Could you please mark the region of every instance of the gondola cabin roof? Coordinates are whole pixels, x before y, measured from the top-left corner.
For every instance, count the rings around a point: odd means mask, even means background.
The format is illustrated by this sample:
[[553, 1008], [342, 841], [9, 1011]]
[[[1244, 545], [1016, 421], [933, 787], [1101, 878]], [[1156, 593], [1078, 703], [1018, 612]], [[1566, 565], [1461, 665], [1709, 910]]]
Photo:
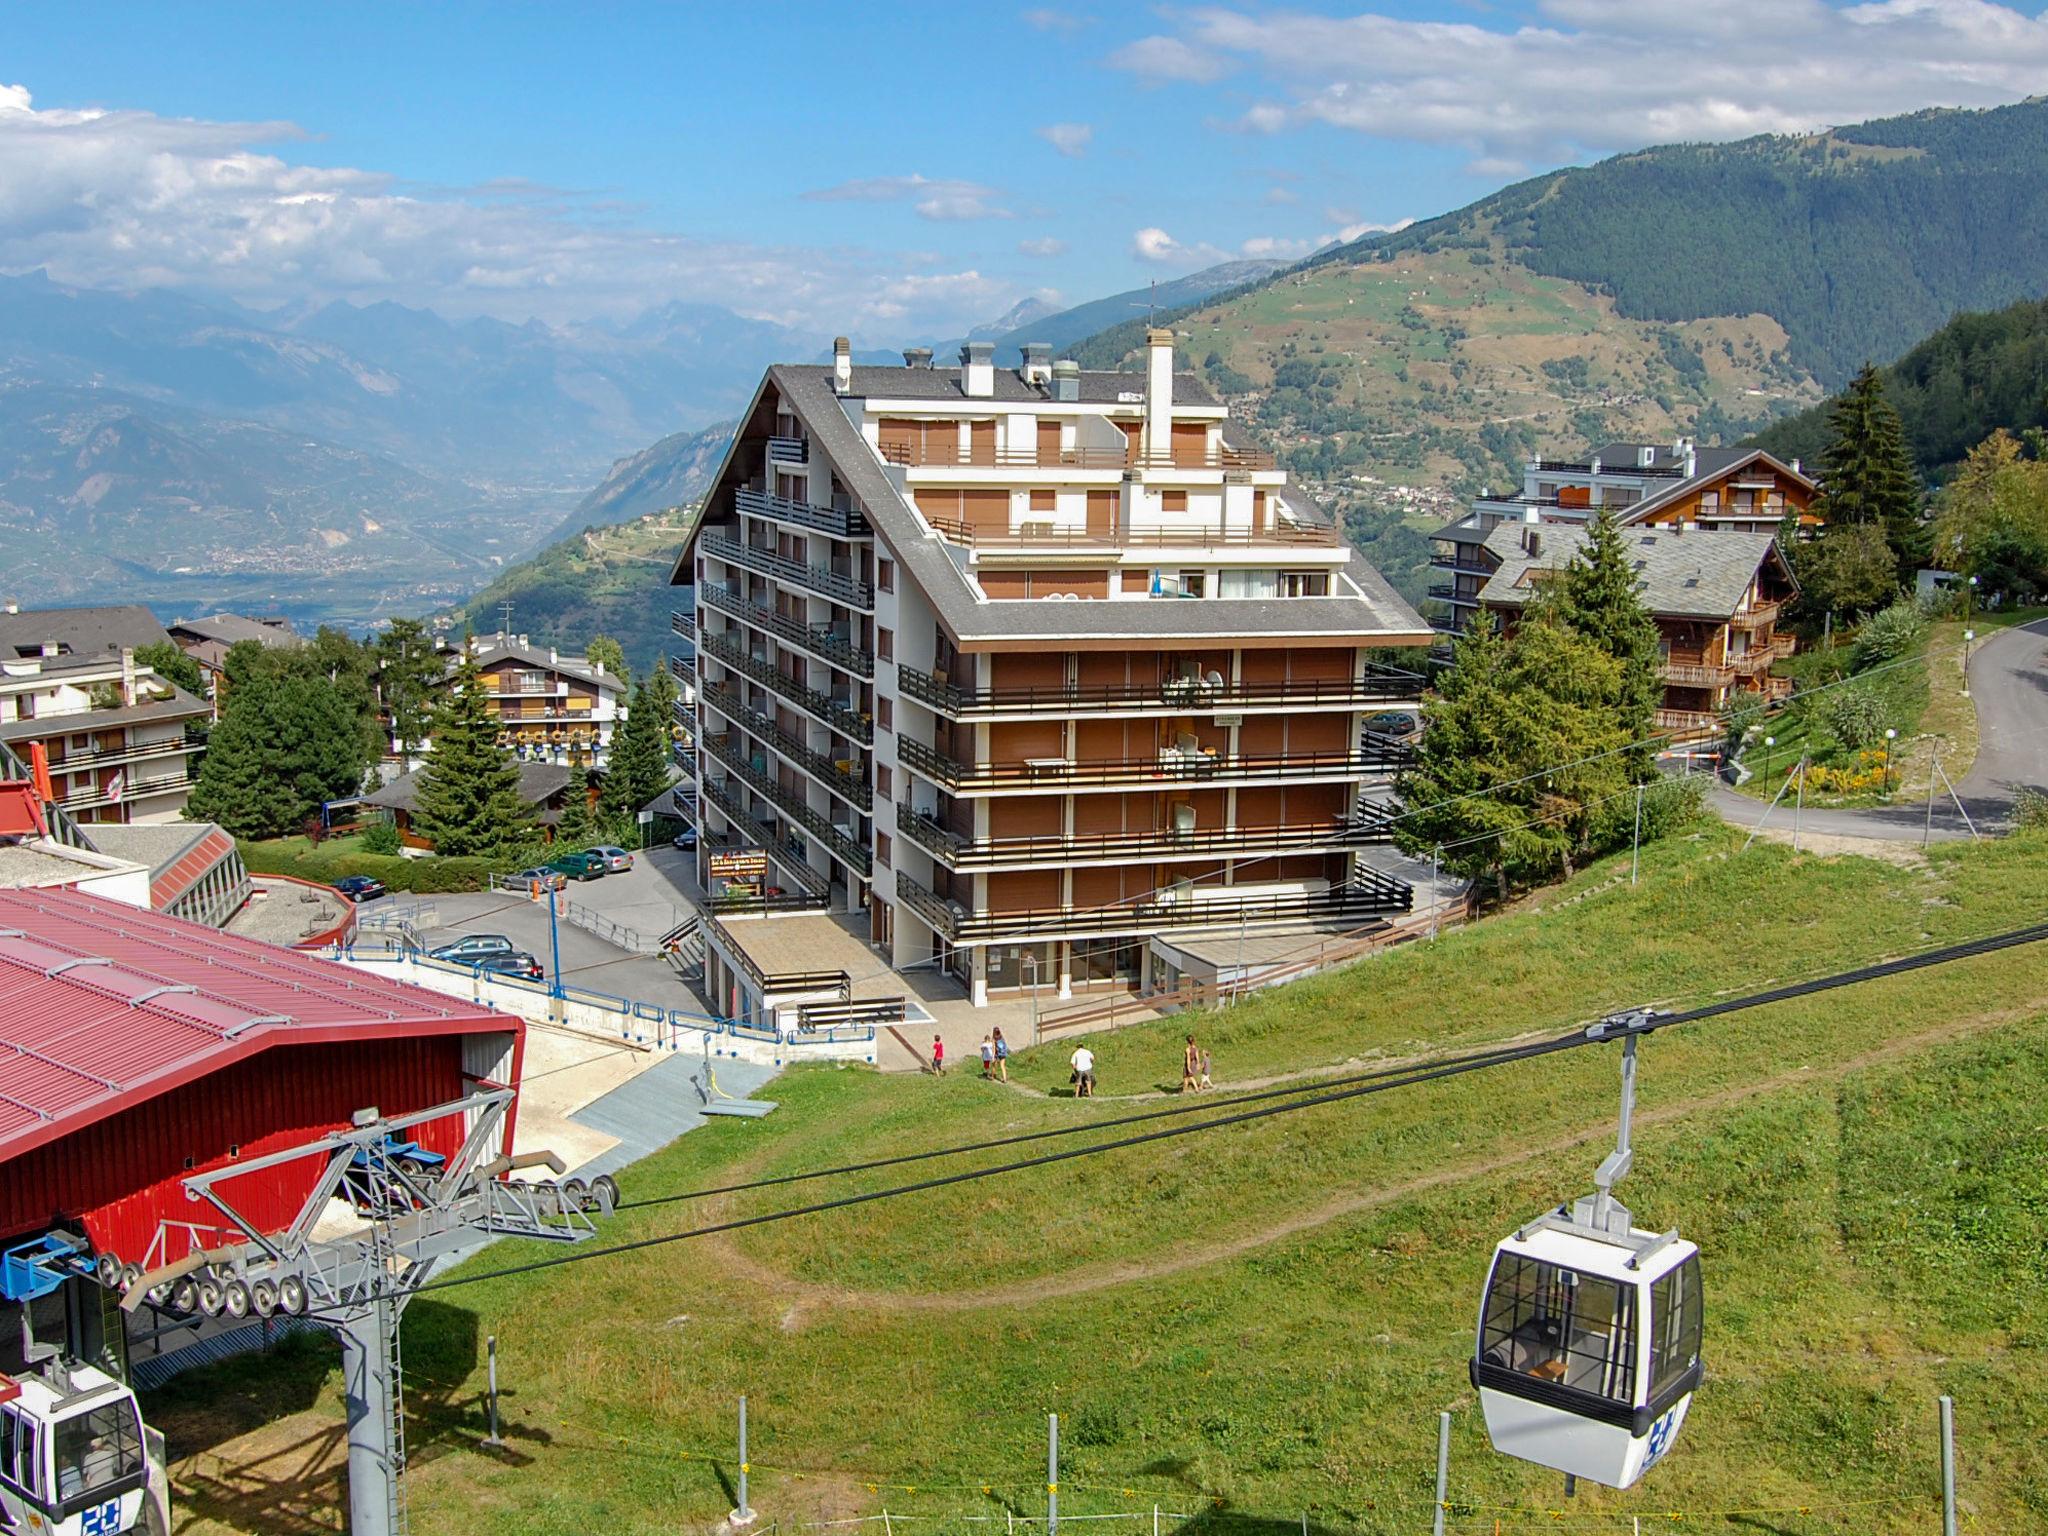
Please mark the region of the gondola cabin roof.
[[1551, 1263], [1583, 1274], [1633, 1284], [1662, 1277], [1698, 1252], [1697, 1245], [1676, 1235], [1632, 1228], [1626, 1240], [1618, 1234], [1604, 1238], [1584, 1229], [1563, 1226], [1562, 1218], [1551, 1216], [1526, 1225], [1500, 1243], [1497, 1252]]

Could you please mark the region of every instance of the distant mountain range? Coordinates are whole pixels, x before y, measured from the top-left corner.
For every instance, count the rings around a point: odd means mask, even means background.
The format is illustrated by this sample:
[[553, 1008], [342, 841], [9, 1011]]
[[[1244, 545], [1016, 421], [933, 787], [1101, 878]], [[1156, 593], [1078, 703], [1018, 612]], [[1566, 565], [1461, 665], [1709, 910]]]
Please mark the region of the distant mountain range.
[[[971, 330], [967, 339], [994, 341], [997, 366], [1014, 366], [1021, 361], [1021, 346], [1027, 342], [1045, 342], [1059, 355], [1077, 342], [1155, 308], [1162, 313], [1269, 277], [1290, 265], [1283, 261], [1247, 259], [1229, 262], [1151, 286], [1125, 291], [1063, 310], [1055, 310], [1038, 299], [1024, 299], [1005, 317]], [[943, 365], [954, 360], [959, 342], [939, 344], [935, 360]]]

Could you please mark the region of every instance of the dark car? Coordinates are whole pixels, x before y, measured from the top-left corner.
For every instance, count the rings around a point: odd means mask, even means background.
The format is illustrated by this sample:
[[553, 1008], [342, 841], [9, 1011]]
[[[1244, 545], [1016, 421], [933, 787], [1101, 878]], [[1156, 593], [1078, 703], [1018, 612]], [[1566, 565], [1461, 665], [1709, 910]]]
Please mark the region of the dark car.
[[580, 851], [561, 855], [548, 861], [545, 867], [568, 878], [587, 881], [602, 878], [607, 872], [606, 862], [601, 854]]
[[527, 951], [515, 951], [486, 956], [475, 964], [475, 969], [482, 973], [499, 974], [527, 980], [542, 980], [546, 974], [537, 957]]
[[697, 831], [693, 828], [685, 828], [672, 839], [672, 846], [678, 850], [687, 851], [693, 851], [697, 848], [698, 836]]
[[352, 875], [343, 877], [335, 882], [335, 888], [352, 902], [359, 903], [379, 898], [387, 894], [387, 888], [384, 883], [366, 875]]
[[492, 956], [514, 953], [516, 948], [508, 937], [500, 934], [473, 934], [429, 951], [429, 958], [462, 965], [473, 965]]
[[1404, 741], [1420, 732], [1420, 722], [1418, 716], [1411, 710], [1393, 710], [1380, 712], [1368, 717], [1363, 724], [1367, 732], [1398, 741]]

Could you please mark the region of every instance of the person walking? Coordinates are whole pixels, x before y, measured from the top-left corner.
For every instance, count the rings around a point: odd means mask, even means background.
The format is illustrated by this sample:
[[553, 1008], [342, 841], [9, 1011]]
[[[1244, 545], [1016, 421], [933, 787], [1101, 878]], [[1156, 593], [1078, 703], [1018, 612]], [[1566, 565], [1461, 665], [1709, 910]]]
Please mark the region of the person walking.
[[933, 1043], [931, 1064], [933, 1072], [938, 1075], [943, 1075], [945, 1068], [944, 1044], [942, 1036], [935, 1034]]
[[1095, 1088], [1094, 1053], [1084, 1044], [1077, 1046], [1070, 1058], [1076, 1097], [1093, 1097]]
[[1209, 1051], [1205, 1048], [1199, 1052], [1199, 1073], [1198, 1090], [1203, 1091], [1210, 1091], [1213, 1087], [1210, 1075], [1211, 1058]]
[[1007, 1062], [1009, 1055], [1009, 1047], [999, 1026], [993, 1030], [993, 1042], [997, 1077], [999, 1081], [1007, 1082]]
[[1183, 1093], [1197, 1090], [1200, 1065], [1200, 1055], [1194, 1035], [1188, 1034], [1185, 1038], [1181, 1081], [1179, 1091]]
[[993, 1079], [994, 1049], [992, 1037], [986, 1033], [979, 1047], [981, 1066], [981, 1077], [985, 1080]]

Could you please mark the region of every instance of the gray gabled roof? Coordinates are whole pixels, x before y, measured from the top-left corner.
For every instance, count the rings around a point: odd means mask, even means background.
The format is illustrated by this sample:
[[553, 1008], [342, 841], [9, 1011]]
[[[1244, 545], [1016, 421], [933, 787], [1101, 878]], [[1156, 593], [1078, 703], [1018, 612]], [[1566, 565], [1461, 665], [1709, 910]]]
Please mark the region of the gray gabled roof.
[[[769, 384], [805, 424], [907, 574], [917, 581], [957, 644], [996, 641], [1086, 642], [1096, 640], [1189, 639], [1220, 634], [1264, 634], [1305, 639], [1415, 641], [1430, 634], [1429, 626], [1354, 547], [1343, 570], [1363, 595], [1277, 599], [1207, 599], [1199, 602], [1137, 601], [1058, 602], [990, 601], [982, 598], [936, 535], [928, 533], [836, 393], [830, 366], [774, 365], [768, 371], [741, 421], [751, 418]], [[689, 585], [694, 581], [694, 530], [671, 574], [671, 585]], [[901, 376], [937, 370], [854, 368], [853, 389], [857, 396], [867, 374], [883, 374], [892, 386]], [[714, 490], [731, 472], [743, 433], [737, 434], [713, 482]], [[1103, 374], [1126, 390], [1143, 385], [1139, 374]], [[1289, 481], [1290, 499], [1313, 506], [1309, 498]]]
[[1723, 448], [1695, 450], [1695, 473], [1691, 477], [1675, 479], [1659, 490], [1622, 510], [1621, 522], [1632, 525], [1640, 522], [1664, 506], [1693, 493], [1703, 480], [1720, 477], [1755, 462], [1762, 462], [1813, 490], [1816, 484], [1811, 478], [1762, 449]]
[[[1053, 404], [1048, 388], [1027, 382], [1014, 369], [995, 369], [991, 396], [969, 396], [962, 387], [958, 368], [856, 365], [852, 368], [849, 395], [886, 400], [931, 400], [951, 404], [975, 402]], [[1141, 373], [1115, 370], [1083, 370], [1079, 375], [1079, 402], [1099, 404], [1134, 403], [1125, 397], [1142, 393], [1146, 382]], [[1222, 403], [1192, 373], [1174, 373], [1174, 404], [1213, 407]], [[829, 376], [831, 368], [817, 370]]]
[[[1633, 561], [1644, 606], [1655, 616], [1725, 620], [1736, 612], [1763, 565], [1771, 561], [1788, 588], [1794, 583], [1771, 534], [1727, 531], [1684, 531], [1638, 527], [1621, 530]], [[1485, 545], [1502, 563], [1477, 594], [1482, 605], [1520, 607], [1534, 597], [1537, 586], [1528, 579], [1531, 572], [1561, 569], [1573, 559], [1589, 538], [1588, 531], [1576, 525], [1506, 523], [1492, 531]], [[1538, 548], [1533, 555], [1525, 545], [1527, 536], [1535, 534]]]
[[285, 621], [267, 622], [232, 613], [221, 613], [209, 617], [189, 620], [181, 619], [170, 626], [171, 632], [230, 646], [245, 640], [253, 640], [269, 648], [286, 649], [301, 647], [307, 643]]
[[146, 606], [126, 605], [45, 609], [0, 613], [0, 651], [11, 658], [17, 655], [37, 655], [44, 644], [55, 645], [63, 652], [81, 656], [95, 656], [169, 641], [168, 633]]
[[[580, 776], [581, 770], [544, 762], [522, 761], [518, 764], [519, 772], [518, 792], [522, 801], [532, 806], [539, 806], [569, 786], [573, 775]], [[410, 814], [416, 810], [421, 779], [431, 765], [398, 776], [363, 799], [365, 804], [391, 810], [402, 810]]]
[[[558, 650], [552, 660], [546, 649], [520, 644], [516, 638], [497, 634], [475, 636], [477, 658], [480, 665], [489, 665], [508, 659], [527, 666], [559, 672], [589, 683], [601, 689], [621, 692], [623, 685], [619, 674], [608, 670], [600, 675], [589, 662]], [[460, 649], [450, 647], [444, 675], [453, 678], [459, 666]]]

